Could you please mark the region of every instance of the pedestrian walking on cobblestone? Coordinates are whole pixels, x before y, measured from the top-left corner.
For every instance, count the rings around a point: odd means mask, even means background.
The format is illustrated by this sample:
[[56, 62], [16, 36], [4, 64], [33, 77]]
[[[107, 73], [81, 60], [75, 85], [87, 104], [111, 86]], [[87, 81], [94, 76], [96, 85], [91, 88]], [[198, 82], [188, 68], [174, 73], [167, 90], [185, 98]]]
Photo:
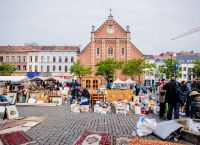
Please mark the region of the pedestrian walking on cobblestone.
[[179, 97], [180, 93], [179, 93], [181, 90], [181, 84], [177, 82], [176, 81], [174, 77], [172, 78], [171, 78], [170, 82], [166, 84], [163, 86], [163, 90], [166, 90], [166, 94], [165, 99], [167, 104], [168, 102], [168, 106], [167, 119], [170, 120], [172, 119], [172, 114], [174, 110], [174, 118], [177, 119], [179, 118], [180, 101], [180, 95]]

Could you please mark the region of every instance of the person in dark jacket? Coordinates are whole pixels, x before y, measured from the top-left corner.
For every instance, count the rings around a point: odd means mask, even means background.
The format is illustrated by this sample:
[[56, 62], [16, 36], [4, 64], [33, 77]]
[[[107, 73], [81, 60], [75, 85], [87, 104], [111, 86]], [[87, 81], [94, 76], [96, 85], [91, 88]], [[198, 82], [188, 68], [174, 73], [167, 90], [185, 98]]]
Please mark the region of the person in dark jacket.
[[170, 82], [166, 84], [163, 86], [163, 90], [166, 90], [166, 94], [165, 99], [166, 103], [168, 103], [168, 106], [167, 119], [170, 120], [172, 119], [172, 113], [174, 109], [174, 118], [177, 119], [179, 118], [180, 101], [180, 99], [178, 90], [182, 89], [181, 88], [181, 84], [177, 82], [176, 81], [174, 77], [172, 78], [171, 78]]
[[88, 99], [90, 99], [90, 95], [88, 89], [86, 88], [84, 88], [82, 92], [82, 96]]
[[193, 78], [193, 81], [190, 83], [189, 81], [186, 85], [187, 100], [186, 103], [186, 116], [189, 117], [193, 118], [195, 114], [194, 106], [195, 104], [195, 98], [194, 96], [190, 96], [190, 93], [193, 91], [199, 91], [199, 88], [198, 83], [196, 78]]
[[136, 83], [135, 88], [135, 95], [138, 96], [140, 91], [140, 85], [139, 87], [138, 83]]
[[79, 85], [76, 79], [74, 83], [73, 82], [73, 87], [77, 89], [79, 86]]

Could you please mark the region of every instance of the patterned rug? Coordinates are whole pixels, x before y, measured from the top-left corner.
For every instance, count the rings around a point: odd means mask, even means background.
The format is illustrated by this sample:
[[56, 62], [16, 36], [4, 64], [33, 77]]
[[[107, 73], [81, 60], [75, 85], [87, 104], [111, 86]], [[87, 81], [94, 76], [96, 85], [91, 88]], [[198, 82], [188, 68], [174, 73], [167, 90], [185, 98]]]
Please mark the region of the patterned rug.
[[182, 145], [184, 144], [180, 144], [171, 142], [164, 141], [156, 140], [140, 139], [132, 139], [129, 143], [128, 145]]
[[0, 123], [0, 131], [10, 128], [18, 126], [23, 125], [27, 123], [26, 121], [21, 121], [13, 120], [10, 120]]
[[128, 144], [131, 139], [130, 138], [132, 137], [128, 136], [113, 136], [109, 137], [111, 138], [111, 144], [114, 145], [128, 145]]
[[88, 131], [85, 131], [82, 136], [80, 136], [76, 142], [75, 141], [74, 145], [106, 145], [106, 143], [108, 140], [109, 134], [107, 133], [100, 133]]
[[16, 132], [15, 132], [3, 134], [0, 135], [0, 139], [3, 144], [4, 145], [17, 145], [24, 144], [30, 142], [32, 142], [33, 141], [31, 137], [30, 137], [23, 131], [18, 131]]

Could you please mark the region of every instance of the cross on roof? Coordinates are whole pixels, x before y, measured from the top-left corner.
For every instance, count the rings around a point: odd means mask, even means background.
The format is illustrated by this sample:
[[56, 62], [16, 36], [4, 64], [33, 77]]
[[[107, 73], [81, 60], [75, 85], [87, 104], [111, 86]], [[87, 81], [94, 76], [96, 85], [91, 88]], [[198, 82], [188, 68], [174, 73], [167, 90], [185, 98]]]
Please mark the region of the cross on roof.
[[111, 8], [109, 9], [110, 13], [109, 17], [113, 17], [112, 14], [112, 9]]

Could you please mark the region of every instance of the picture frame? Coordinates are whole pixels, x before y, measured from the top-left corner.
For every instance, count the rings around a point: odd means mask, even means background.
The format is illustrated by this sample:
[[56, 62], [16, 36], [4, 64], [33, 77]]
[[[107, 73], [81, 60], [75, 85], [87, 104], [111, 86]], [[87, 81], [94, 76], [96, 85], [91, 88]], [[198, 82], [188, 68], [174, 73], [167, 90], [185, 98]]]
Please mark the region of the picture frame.
[[6, 111], [5, 106], [0, 106], [0, 120], [1, 122], [4, 118], [5, 114], [5, 109]]
[[15, 105], [11, 105], [13, 106], [6, 106], [6, 108], [7, 118], [10, 119], [18, 118], [19, 116], [19, 114]]
[[8, 102], [9, 104], [14, 105], [16, 101], [17, 95], [17, 93], [6, 93], [8, 94], [4, 96], [8, 99]]
[[52, 103], [56, 103], [58, 105], [62, 105], [62, 98], [60, 97], [53, 97], [52, 99]]

